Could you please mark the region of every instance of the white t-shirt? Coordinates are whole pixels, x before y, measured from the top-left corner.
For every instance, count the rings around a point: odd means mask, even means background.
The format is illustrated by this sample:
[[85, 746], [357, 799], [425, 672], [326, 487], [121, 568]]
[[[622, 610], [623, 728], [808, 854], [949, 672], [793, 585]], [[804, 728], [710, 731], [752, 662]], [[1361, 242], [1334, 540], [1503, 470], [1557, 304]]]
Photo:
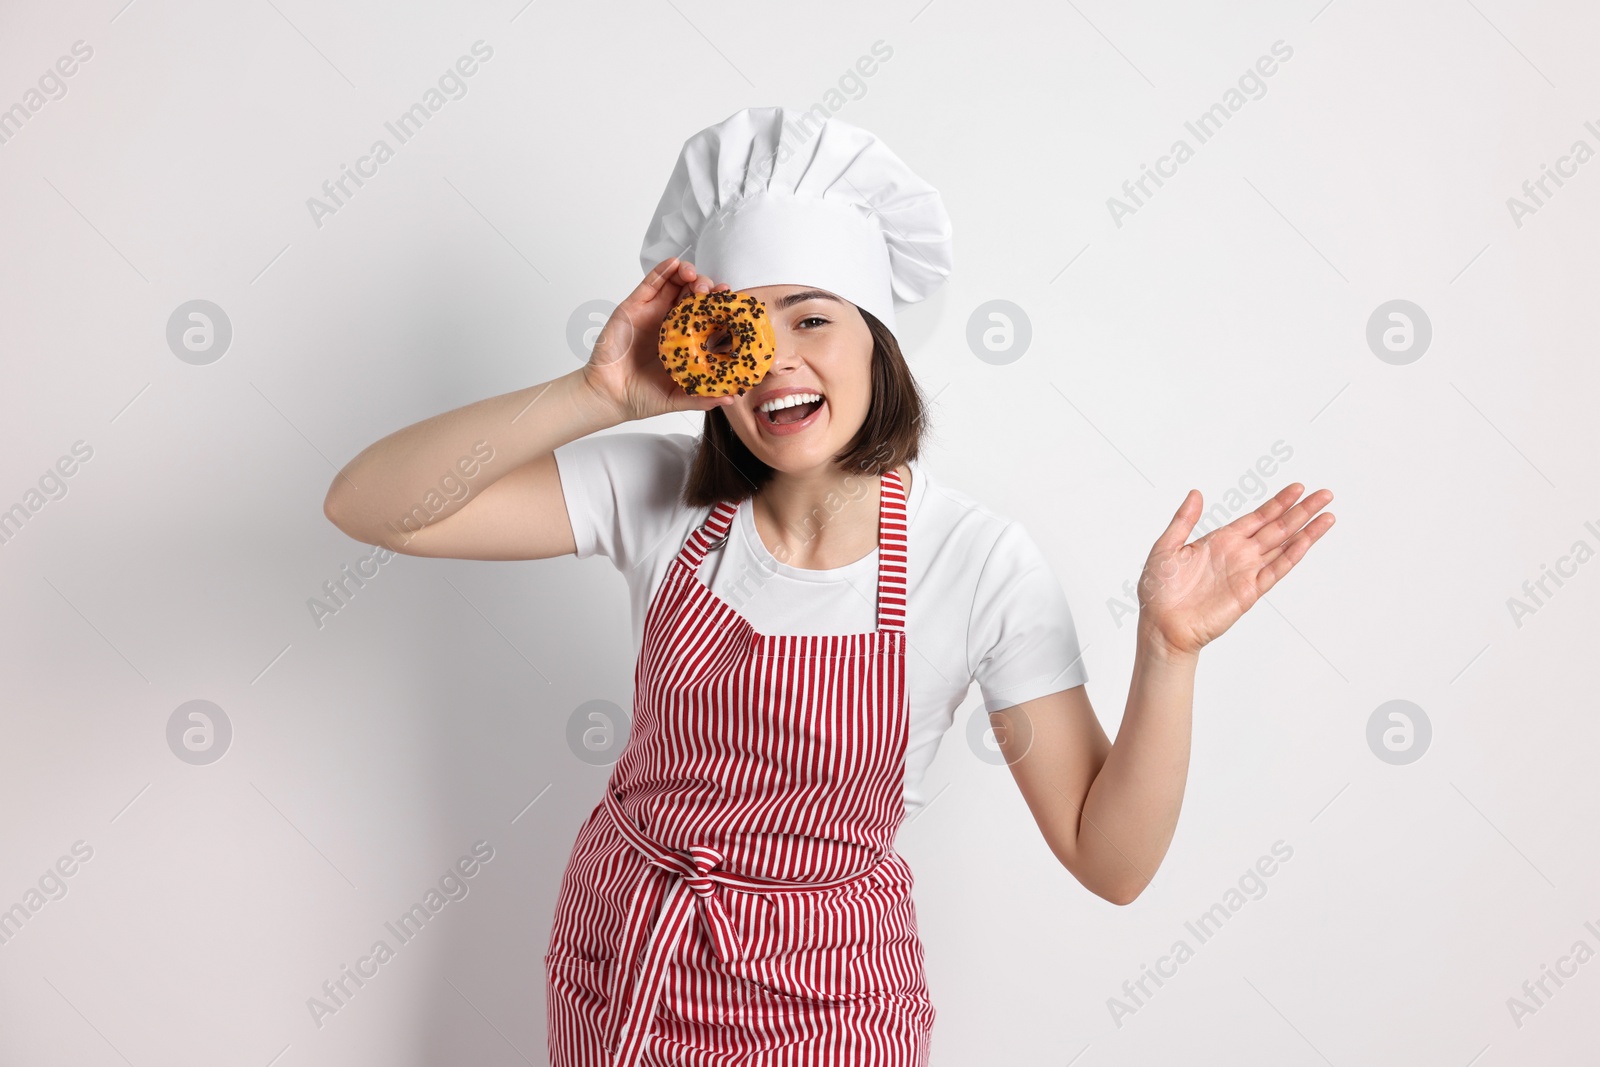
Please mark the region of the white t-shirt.
[[[1086, 683], [1087, 677], [1069, 607], [1057, 577], [1025, 529], [959, 492], [939, 484], [913, 459], [907, 510], [907, 682], [910, 718], [903, 792], [908, 820], [927, 802], [920, 783], [957, 711], [976, 679], [989, 712]], [[694, 435], [625, 432], [591, 435], [558, 447], [554, 452], [579, 558], [604, 554], [630, 583], [634, 658], [640, 649], [648, 605], [688, 536], [708, 517], [712, 508], [687, 509], [679, 498], [700, 438]], [[758, 536], [749, 499], [742, 501], [724, 546], [707, 554], [699, 569], [699, 579], [765, 635], [852, 635], [874, 629], [879, 550], [841, 568], [804, 570], [776, 560]]]

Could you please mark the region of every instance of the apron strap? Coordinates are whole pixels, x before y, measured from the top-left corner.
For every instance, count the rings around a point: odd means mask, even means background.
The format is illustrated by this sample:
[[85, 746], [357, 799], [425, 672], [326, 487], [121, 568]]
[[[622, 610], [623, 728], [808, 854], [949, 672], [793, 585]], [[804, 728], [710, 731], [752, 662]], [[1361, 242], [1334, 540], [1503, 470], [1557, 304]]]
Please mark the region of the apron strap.
[[879, 630], [902, 631], [905, 625], [907, 592], [907, 528], [906, 503], [902, 479], [891, 467], [880, 476], [879, 550], [879, 572], [877, 596]]
[[677, 566], [686, 567], [691, 574], [696, 573], [700, 563], [709, 550], [726, 539], [731, 528], [731, 521], [739, 506], [736, 502], [721, 501], [712, 509], [707, 518], [690, 536], [684, 543], [676, 560]]

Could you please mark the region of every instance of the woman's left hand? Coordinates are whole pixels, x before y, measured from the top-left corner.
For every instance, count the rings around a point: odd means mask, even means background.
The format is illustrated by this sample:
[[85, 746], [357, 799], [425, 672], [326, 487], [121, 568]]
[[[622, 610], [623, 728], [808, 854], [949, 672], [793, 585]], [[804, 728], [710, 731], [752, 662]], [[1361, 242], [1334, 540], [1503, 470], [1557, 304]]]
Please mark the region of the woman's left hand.
[[1199, 491], [1191, 490], [1148, 556], [1139, 584], [1140, 630], [1165, 653], [1190, 657], [1225, 631], [1301, 559], [1315, 541], [1335, 523], [1332, 512], [1312, 518], [1334, 498], [1331, 491], [1323, 488], [1296, 504], [1304, 486], [1293, 482], [1254, 510], [1188, 544], [1184, 543], [1204, 510]]

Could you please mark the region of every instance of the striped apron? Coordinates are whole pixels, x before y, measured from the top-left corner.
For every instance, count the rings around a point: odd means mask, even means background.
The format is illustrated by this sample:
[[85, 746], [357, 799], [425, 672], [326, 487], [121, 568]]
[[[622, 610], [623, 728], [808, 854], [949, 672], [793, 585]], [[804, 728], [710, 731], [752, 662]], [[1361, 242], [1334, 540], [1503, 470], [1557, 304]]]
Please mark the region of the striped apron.
[[906, 515], [903, 482], [893, 469], [880, 476], [877, 629], [844, 636], [763, 635], [697, 578], [701, 561], [726, 538], [739, 505], [720, 502], [683, 545], [649, 606], [635, 677], [635, 711], [628, 743], [612, 771], [604, 797], [581, 826], [560, 885], [545, 968], [551, 1067], [631, 1067], [635, 1065], [874, 1065], [926, 1067], [934, 1012], [925, 983], [909, 866], [892, 845], [904, 815], [903, 774], [909, 721], [906, 684]]

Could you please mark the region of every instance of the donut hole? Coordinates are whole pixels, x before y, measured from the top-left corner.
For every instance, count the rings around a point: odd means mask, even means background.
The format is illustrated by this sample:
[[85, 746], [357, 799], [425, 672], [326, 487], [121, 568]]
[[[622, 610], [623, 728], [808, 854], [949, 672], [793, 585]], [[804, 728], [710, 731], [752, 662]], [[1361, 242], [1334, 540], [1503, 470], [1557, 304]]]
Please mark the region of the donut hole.
[[708, 354], [726, 359], [733, 354], [733, 333], [726, 326], [720, 326], [713, 329], [706, 339], [705, 346]]

